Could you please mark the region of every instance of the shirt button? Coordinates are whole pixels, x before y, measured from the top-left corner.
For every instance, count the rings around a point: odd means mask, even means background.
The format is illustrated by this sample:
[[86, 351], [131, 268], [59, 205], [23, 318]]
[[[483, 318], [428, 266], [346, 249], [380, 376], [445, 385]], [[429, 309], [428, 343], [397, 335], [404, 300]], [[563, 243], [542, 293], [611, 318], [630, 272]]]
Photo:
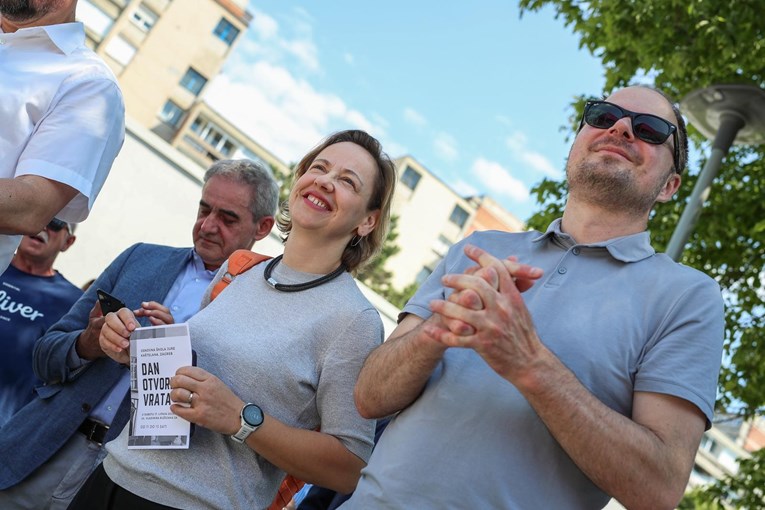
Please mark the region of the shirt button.
[[578, 256], [579, 255], [581, 251], [580, 248], [576, 247], [575, 246], [572, 251], [573, 254]]
[[86, 403], [83, 403], [81, 406], [81, 410], [84, 412], [90, 412], [91, 408], [90, 404]]
[[107, 406], [107, 410], [110, 411], [112, 410], [112, 406]]
[[558, 269], [558, 273], [561, 274], [565, 274], [567, 271], [568, 270], [564, 267], [562, 267]]
[[175, 305], [177, 306], [173, 306], [172, 309], [177, 311], [179, 308], [179, 306]]

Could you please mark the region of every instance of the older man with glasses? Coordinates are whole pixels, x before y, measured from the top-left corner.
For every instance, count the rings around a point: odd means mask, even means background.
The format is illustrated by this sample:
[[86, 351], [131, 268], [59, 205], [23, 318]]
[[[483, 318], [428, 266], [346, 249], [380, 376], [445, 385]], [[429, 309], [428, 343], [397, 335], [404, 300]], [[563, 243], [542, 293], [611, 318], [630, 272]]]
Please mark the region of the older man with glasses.
[[658, 90], [631, 86], [613, 93], [606, 101], [589, 101], [567, 162], [568, 198], [564, 214], [544, 232], [478, 232], [451, 248], [444, 260], [404, 308], [396, 331], [365, 361], [356, 386], [356, 403], [363, 417], [377, 418], [397, 413], [376, 446], [355, 493], [343, 509], [451, 508], [584, 509], [603, 508], [612, 496], [628, 508], [673, 509], [682, 498], [702, 434], [712, 421], [723, 338], [723, 302], [717, 282], [698, 271], [681, 265], [651, 248], [647, 221], [654, 203], [669, 201], [678, 188], [687, 157], [687, 133], [677, 108]]
[[57, 257], [75, 242], [72, 226], [55, 217], [44, 229], [35, 235], [24, 236], [8, 269], [0, 277], [0, 429], [15, 412], [33, 399], [35, 386], [42, 383], [33, 375], [32, 354], [35, 341], [43, 335], [48, 328], [62, 317], [84, 292], [71, 283], [52, 267]]

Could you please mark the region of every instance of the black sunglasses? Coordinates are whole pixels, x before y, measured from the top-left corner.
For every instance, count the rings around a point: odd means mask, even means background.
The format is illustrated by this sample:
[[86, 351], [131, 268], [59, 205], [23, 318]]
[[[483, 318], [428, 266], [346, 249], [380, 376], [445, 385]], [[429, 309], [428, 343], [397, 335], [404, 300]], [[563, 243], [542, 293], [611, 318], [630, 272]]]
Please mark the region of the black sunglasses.
[[671, 134], [674, 142], [674, 163], [675, 171], [679, 173], [679, 143], [676, 126], [664, 119], [655, 115], [644, 113], [638, 113], [627, 110], [615, 104], [604, 101], [598, 101], [592, 100], [585, 103], [583, 116], [580, 123], [579, 131], [586, 122], [589, 126], [600, 129], [609, 129], [618, 121], [625, 117], [630, 117], [633, 132], [637, 138], [648, 143], [657, 145], [664, 144]]
[[62, 229], [66, 228], [70, 235], [72, 233], [68, 223], [54, 217], [49, 223], [46, 228], [52, 231], [57, 232], [61, 231]]

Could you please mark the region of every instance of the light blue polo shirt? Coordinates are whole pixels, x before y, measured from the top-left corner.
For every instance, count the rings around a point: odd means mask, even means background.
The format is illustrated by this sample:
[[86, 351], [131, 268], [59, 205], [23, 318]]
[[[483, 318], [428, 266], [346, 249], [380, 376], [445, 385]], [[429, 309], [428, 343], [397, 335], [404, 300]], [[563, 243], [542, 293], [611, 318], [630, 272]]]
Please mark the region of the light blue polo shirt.
[[[519, 261], [543, 268], [544, 276], [522, 295], [542, 341], [600, 401], [625, 416], [631, 416], [634, 391], [666, 393], [692, 402], [711, 420], [723, 343], [723, 305], [719, 287], [710, 277], [654, 252], [646, 232], [588, 245], [580, 244], [560, 230], [560, 220], [556, 220], [545, 233], [479, 232], [456, 244], [403, 310], [423, 318], [430, 317], [429, 301], [446, 298], [449, 291], [439, 282], [444, 274], [461, 273], [474, 263], [462, 252], [466, 243], [476, 245], [501, 258], [516, 255]], [[432, 374], [421, 396], [391, 422], [377, 445], [354, 494], [342, 510], [390, 508], [449, 509], [501, 508], [524, 509], [591, 509], [603, 507], [611, 499], [584, 475], [557, 443], [529, 404], [511, 383], [499, 377], [473, 350], [450, 348]]]

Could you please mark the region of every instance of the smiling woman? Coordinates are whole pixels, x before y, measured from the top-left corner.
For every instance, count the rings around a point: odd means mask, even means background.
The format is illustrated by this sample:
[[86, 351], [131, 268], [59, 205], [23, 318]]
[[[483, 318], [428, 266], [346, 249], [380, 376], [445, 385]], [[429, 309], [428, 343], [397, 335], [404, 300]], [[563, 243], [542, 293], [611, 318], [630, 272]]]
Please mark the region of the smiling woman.
[[[360, 292], [350, 273], [379, 251], [386, 232], [395, 179], [394, 167], [376, 139], [361, 131], [343, 131], [330, 136], [299, 162], [287, 204], [283, 204], [280, 222], [285, 244], [283, 257], [264, 262], [237, 276], [213, 302], [206, 300], [201, 311], [187, 322], [199, 366], [181, 368], [171, 380], [173, 401], [190, 405], [172, 405], [173, 413], [198, 425], [187, 452], [127, 449], [127, 430], [107, 447], [109, 454], [103, 468], [92, 476], [69, 508], [92, 508], [107, 495], [117, 502], [138, 501], [141, 508], [268, 508], [285, 474], [345, 493], [352, 491], [371, 452], [375, 422], [361, 418], [354, 405], [353, 388], [362, 363], [370, 351], [382, 342], [383, 330], [379, 314]], [[126, 309], [108, 316], [99, 343], [112, 358], [119, 359], [135, 320], [130, 311]], [[208, 475], [210, 465], [228, 466], [213, 478]], [[217, 284], [228, 269], [225, 263], [211, 285]], [[208, 209], [200, 208], [201, 218]]]
[[[338, 231], [341, 240], [346, 238], [353, 242], [342, 244], [342, 263], [350, 271], [355, 272], [380, 251], [386, 236], [389, 222], [391, 201], [396, 180], [395, 171], [388, 157], [384, 154], [378, 141], [363, 131], [351, 130], [334, 133], [302, 158], [296, 167], [293, 186], [288, 203], [282, 205], [281, 216], [277, 222], [286, 243], [294, 227], [291, 209], [296, 208], [299, 222], [299, 204], [312, 203], [317, 214], [322, 211], [349, 223]], [[353, 228], [353, 219], [365, 222]], [[362, 199], [366, 200], [365, 204], [358, 203]], [[331, 199], [334, 203], [326, 203]], [[310, 222], [310, 216], [305, 219]]]

